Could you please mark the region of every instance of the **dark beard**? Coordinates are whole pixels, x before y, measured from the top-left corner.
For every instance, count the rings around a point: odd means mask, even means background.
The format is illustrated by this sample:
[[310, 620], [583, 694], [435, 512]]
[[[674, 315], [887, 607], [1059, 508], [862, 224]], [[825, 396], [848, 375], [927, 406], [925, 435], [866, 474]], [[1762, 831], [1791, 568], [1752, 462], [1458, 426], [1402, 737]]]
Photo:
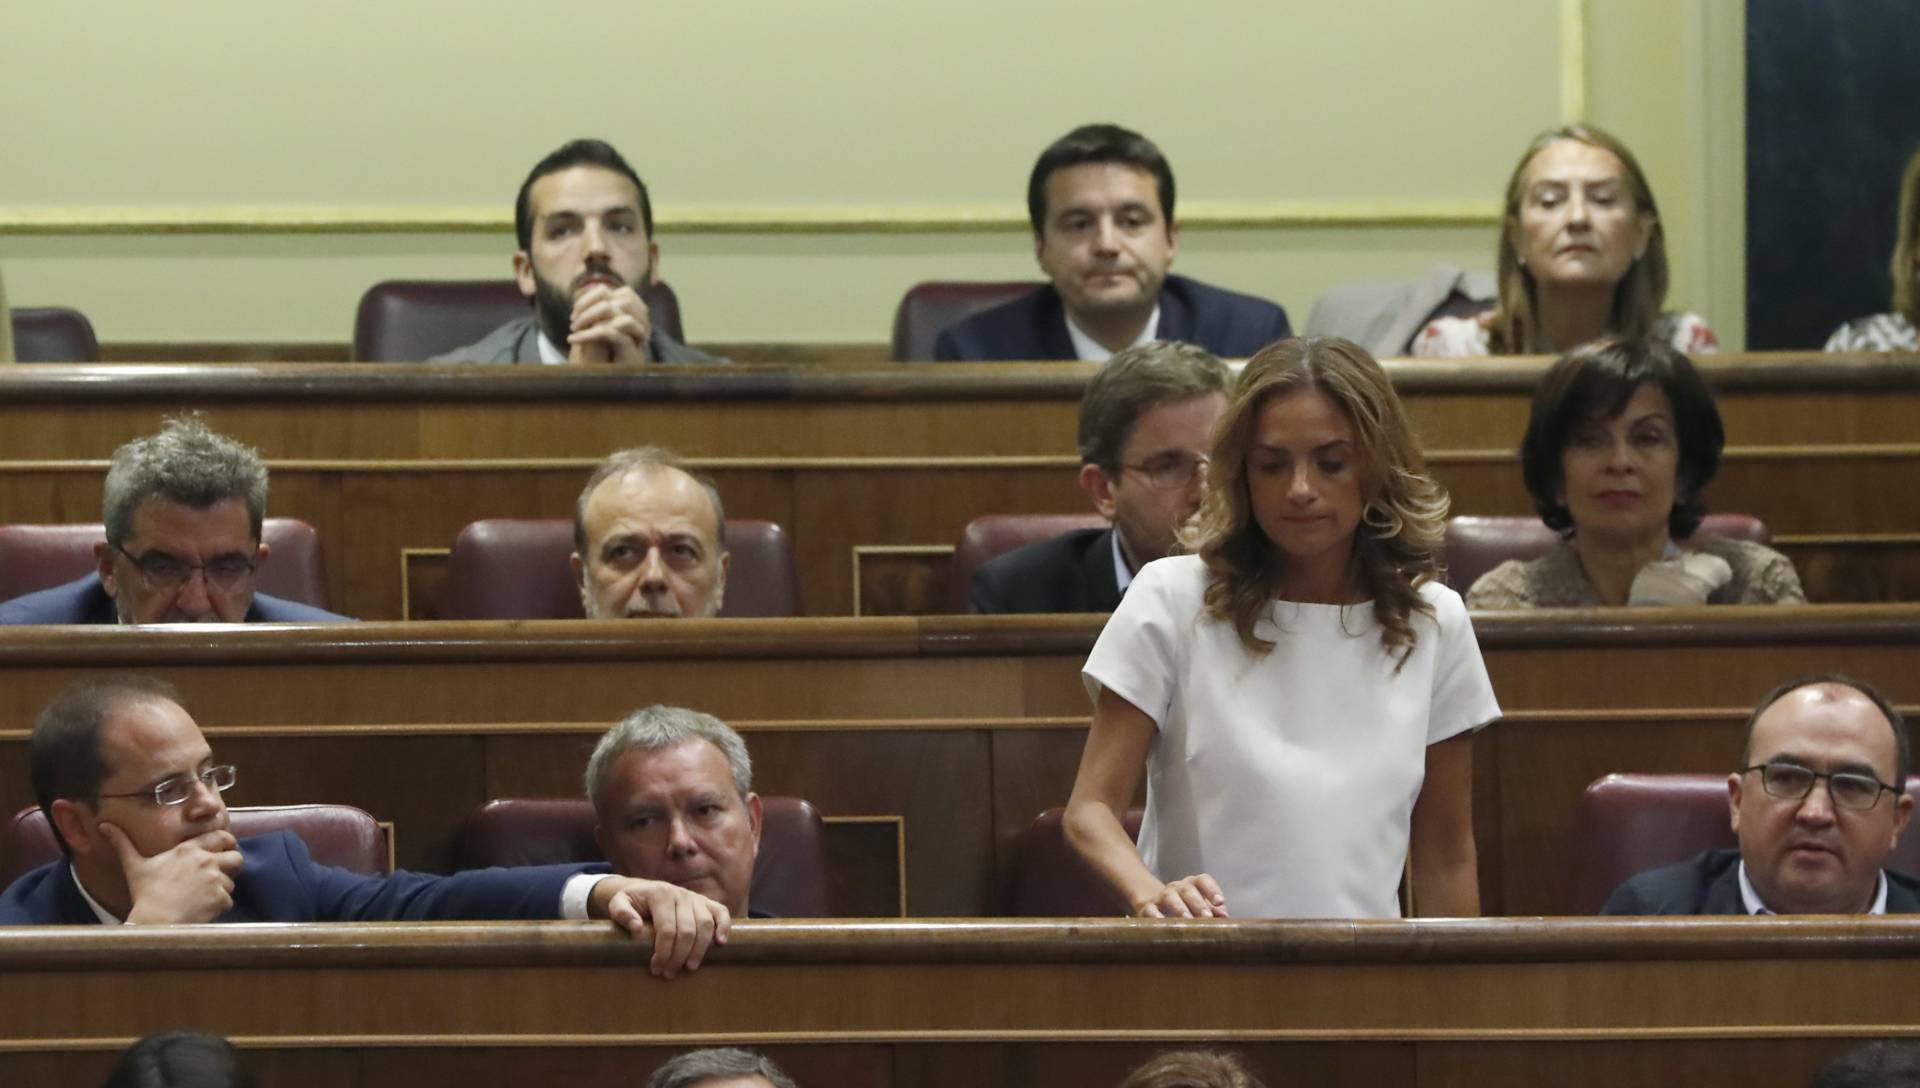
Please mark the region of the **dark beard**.
[[564, 355], [568, 355], [573, 303], [569, 291], [546, 280], [536, 273], [534, 277], [536, 285], [534, 305], [537, 320], [542, 331], [550, 343]]

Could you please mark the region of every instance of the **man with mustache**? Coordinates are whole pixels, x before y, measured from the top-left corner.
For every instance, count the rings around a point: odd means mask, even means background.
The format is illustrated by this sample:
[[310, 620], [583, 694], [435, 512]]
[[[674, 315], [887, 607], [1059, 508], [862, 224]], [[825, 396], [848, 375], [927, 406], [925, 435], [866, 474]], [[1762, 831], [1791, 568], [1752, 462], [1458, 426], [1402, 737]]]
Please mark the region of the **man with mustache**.
[[475, 343], [435, 358], [432, 362], [637, 364], [722, 361], [681, 343], [652, 326], [649, 310], [638, 290], [657, 279], [659, 248], [652, 240], [653, 218], [647, 189], [633, 168], [604, 140], [582, 139], [567, 143], [538, 162], [521, 187], [514, 207], [518, 245], [513, 261], [519, 291], [532, 302], [533, 314], [508, 322]]
[[717, 616], [722, 606], [730, 557], [724, 546], [724, 510], [715, 485], [684, 470], [670, 450], [642, 447], [614, 452], [595, 471], [576, 500], [572, 568], [587, 618], [705, 618]]
[[1051, 282], [1030, 294], [966, 318], [941, 331], [935, 345], [935, 358], [944, 361], [1065, 360], [1104, 362], [1116, 352], [1158, 339], [1192, 343], [1225, 358], [1244, 358], [1291, 333], [1286, 313], [1272, 302], [1220, 289], [1168, 272], [1177, 251], [1174, 177], [1164, 154], [1144, 136], [1113, 124], [1084, 125], [1051, 144], [1040, 156], [1030, 175], [1027, 199], [1037, 261]]
[[1738, 850], [1711, 850], [1682, 863], [1635, 875], [1613, 893], [1601, 913], [1625, 915], [1852, 914], [1920, 913], [1920, 879], [1882, 868], [1914, 806], [1904, 787], [1910, 758], [1908, 733], [1900, 713], [1872, 687], [1836, 673], [1783, 684], [1765, 697], [1748, 721], [1746, 746], [1738, 769], [1728, 778], [1730, 817], [1739, 842]]

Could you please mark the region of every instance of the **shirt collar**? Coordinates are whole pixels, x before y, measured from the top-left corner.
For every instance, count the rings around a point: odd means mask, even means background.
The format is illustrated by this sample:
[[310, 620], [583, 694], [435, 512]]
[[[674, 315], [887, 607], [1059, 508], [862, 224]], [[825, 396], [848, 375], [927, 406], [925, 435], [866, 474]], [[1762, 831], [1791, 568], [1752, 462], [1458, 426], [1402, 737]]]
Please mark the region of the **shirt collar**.
[[567, 363], [567, 354], [558, 349], [549, 339], [542, 329], [538, 336], [537, 344], [541, 363], [547, 365], [555, 365]]
[[1121, 594], [1125, 593], [1134, 577], [1134, 573], [1127, 564], [1121, 545], [1119, 530], [1115, 527], [1110, 533], [1117, 588]]
[[[1065, 318], [1068, 333], [1078, 360], [1084, 362], [1106, 362], [1114, 353], [1107, 349], [1075, 323], [1070, 313], [1066, 313]], [[1157, 339], [1161, 313], [1160, 305], [1156, 304], [1140, 335], [1127, 347], [1137, 347]]]
[[70, 877], [83, 900], [95, 915], [100, 923], [104, 925], [123, 925], [123, 920], [109, 912], [94, 899], [81, 882], [75, 869], [69, 864], [68, 869]]
[[[1743, 859], [1738, 866], [1738, 882], [1745, 912], [1750, 915], [1771, 915], [1776, 913], [1766, 906], [1751, 883]], [[1883, 915], [1887, 914], [1888, 882], [1884, 870], [1878, 875], [1876, 891], [1872, 904], [1865, 913], [1869, 915]]]

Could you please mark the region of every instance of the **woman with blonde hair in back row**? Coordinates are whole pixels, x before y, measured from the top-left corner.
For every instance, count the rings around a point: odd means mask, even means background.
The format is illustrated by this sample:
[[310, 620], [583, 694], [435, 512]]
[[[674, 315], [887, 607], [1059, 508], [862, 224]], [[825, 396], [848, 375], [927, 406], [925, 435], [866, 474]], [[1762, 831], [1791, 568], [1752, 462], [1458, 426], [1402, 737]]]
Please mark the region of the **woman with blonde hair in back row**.
[[[1143, 566], [1098, 640], [1082, 672], [1096, 709], [1065, 819], [1067, 837], [1139, 916], [1398, 917], [1400, 876], [1408, 864], [1418, 913], [1469, 917], [1479, 912], [1470, 798], [1472, 731], [1500, 714], [1465, 608], [1439, 580], [1447, 496], [1427, 474], [1402, 405], [1379, 364], [1355, 343], [1329, 338], [1280, 340], [1248, 361], [1214, 434], [1201, 509], [1181, 538], [1187, 551]], [[1147, 808], [1137, 851], [1118, 818], [1131, 803], [1145, 767]]]

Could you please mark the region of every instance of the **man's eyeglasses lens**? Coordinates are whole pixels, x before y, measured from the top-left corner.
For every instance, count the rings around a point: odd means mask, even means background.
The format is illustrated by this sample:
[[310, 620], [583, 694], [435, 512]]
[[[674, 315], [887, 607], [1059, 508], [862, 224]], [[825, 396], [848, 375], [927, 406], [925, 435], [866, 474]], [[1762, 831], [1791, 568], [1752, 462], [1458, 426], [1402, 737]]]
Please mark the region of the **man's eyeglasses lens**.
[[1164, 489], [1172, 489], [1186, 486], [1196, 474], [1207, 466], [1208, 458], [1183, 455], [1169, 455], [1137, 464], [1123, 466], [1142, 473], [1153, 487]]
[[154, 789], [154, 800], [160, 806], [172, 806], [184, 803], [192, 794], [195, 781], [203, 783], [216, 792], [223, 793], [232, 788], [237, 779], [237, 768], [233, 765], [220, 765], [209, 768], [196, 777], [182, 777], [169, 779], [156, 785]]
[[1867, 810], [1875, 806], [1884, 787], [1876, 778], [1860, 774], [1843, 772], [1825, 775], [1795, 764], [1769, 763], [1759, 767], [1764, 788], [1769, 795], [1782, 800], [1799, 800], [1805, 798], [1821, 778], [1827, 779], [1830, 797], [1836, 806], [1854, 810]]

